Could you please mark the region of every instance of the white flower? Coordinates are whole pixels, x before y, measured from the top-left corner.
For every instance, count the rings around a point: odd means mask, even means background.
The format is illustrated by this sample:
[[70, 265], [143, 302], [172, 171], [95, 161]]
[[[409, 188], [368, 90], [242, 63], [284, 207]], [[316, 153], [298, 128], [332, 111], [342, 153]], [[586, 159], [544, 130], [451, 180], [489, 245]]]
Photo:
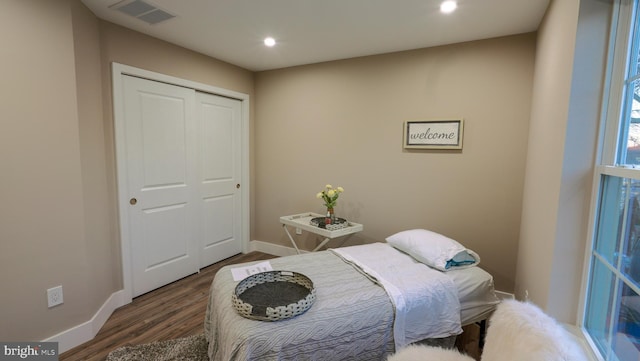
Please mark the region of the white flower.
[[327, 184], [324, 190], [316, 194], [316, 198], [323, 199], [324, 203], [327, 208], [333, 208], [336, 204], [340, 194], [345, 191], [342, 187], [338, 187], [334, 189], [331, 184]]

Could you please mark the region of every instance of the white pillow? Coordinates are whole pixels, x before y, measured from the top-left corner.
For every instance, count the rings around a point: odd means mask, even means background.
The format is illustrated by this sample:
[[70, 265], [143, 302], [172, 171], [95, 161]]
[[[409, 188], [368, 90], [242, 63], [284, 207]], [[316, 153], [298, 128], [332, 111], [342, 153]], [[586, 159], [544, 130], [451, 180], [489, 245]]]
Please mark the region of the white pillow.
[[478, 254], [473, 251], [466, 248], [456, 241], [440, 234], [430, 231], [422, 229], [415, 229], [399, 232], [385, 239], [387, 242], [397, 249], [410, 255], [417, 260], [431, 267], [442, 271], [446, 271], [474, 266], [480, 263], [480, 258]]

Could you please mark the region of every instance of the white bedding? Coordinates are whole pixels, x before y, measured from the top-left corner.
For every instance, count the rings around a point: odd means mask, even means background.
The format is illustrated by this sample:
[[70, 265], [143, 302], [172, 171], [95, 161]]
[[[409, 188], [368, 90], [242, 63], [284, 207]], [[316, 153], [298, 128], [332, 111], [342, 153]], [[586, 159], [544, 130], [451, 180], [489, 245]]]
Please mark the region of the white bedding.
[[458, 296], [460, 303], [461, 322], [463, 326], [471, 324], [486, 319], [494, 311], [496, 306], [500, 302], [495, 293], [494, 285], [492, 276], [478, 266], [462, 269], [449, 271], [444, 274], [454, 282], [458, 291]]
[[340, 248], [330, 250], [356, 266], [384, 287], [395, 307], [394, 338], [396, 349], [417, 341], [428, 338], [442, 338], [462, 333], [458, 291], [452, 278], [417, 261], [410, 256], [395, 249], [391, 245], [384, 243], [374, 243], [365, 245]]
[[384, 289], [333, 252], [324, 251], [271, 259], [272, 269], [294, 271], [305, 275], [313, 281], [317, 297], [311, 308], [299, 316], [275, 322], [258, 321], [240, 316], [233, 307], [231, 296], [239, 282], [233, 279], [231, 269], [243, 265], [229, 265], [220, 269], [213, 280], [204, 325], [208, 346], [208, 354], [211, 361], [292, 361], [296, 360], [323, 361], [377, 361], [384, 360], [395, 351], [393, 333], [394, 307]]
[[[385, 289], [350, 262], [346, 262], [334, 252], [324, 251], [271, 259], [272, 269], [288, 270], [301, 273], [311, 278], [317, 291], [315, 304], [303, 314], [293, 318], [276, 322], [266, 322], [246, 319], [234, 311], [230, 296], [239, 282], [233, 279], [231, 269], [242, 265], [225, 266], [217, 272], [211, 287], [204, 328], [209, 345], [208, 354], [212, 361], [252, 360], [267, 361], [305, 360], [316, 361], [382, 361], [395, 350], [395, 308]], [[497, 302], [491, 276], [478, 267], [471, 267], [466, 269], [437, 273], [446, 275], [455, 285], [460, 302], [460, 314], [462, 326], [482, 320], [492, 312]], [[433, 317], [414, 319], [420, 323]], [[256, 261], [245, 265], [255, 265]]]

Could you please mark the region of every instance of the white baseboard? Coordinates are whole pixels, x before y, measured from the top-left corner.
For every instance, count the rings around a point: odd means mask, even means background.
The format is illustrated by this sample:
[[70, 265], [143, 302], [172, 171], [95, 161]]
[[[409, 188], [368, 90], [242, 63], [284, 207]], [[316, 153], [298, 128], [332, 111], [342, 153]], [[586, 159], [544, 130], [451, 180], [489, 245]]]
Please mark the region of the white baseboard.
[[497, 297], [501, 300], [514, 299], [515, 299], [515, 295], [514, 294], [496, 290], [495, 292]]
[[[250, 242], [249, 251], [256, 251], [276, 256], [284, 256], [297, 255], [296, 250], [292, 247], [283, 246], [261, 241], [254, 240]], [[301, 250], [301, 253], [307, 253], [308, 251]]]
[[126, 304], [124, 300], [124, 291], [120, 290], [115, 292], [109, 297], [92, 318], [88, 321], [61, 332], [42, 341], [45, 342], [58, 342], [58, 352], [62, 353], [93, 339], [114, 311], [118, 308]]

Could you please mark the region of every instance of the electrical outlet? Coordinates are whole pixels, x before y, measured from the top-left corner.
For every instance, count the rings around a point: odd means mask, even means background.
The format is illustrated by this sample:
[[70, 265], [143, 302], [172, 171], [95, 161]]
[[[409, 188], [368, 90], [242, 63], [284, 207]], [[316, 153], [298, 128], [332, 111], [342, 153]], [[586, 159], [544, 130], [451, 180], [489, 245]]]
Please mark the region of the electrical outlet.
[[297, 235], [301, 235], [302, 233], [302, 229], [300, 228], [296, 228], [296, 231], [295, 231]]
[[62, 286], [56, 286], [58, 287], [51, 288], [47, 290], [47, 294], [48, 306], [50, 308], [63, 303], [63, 291]]
[[525, 289], [524, 293], [525, 301], [529, 301], [529, 293], [528, 289]]

